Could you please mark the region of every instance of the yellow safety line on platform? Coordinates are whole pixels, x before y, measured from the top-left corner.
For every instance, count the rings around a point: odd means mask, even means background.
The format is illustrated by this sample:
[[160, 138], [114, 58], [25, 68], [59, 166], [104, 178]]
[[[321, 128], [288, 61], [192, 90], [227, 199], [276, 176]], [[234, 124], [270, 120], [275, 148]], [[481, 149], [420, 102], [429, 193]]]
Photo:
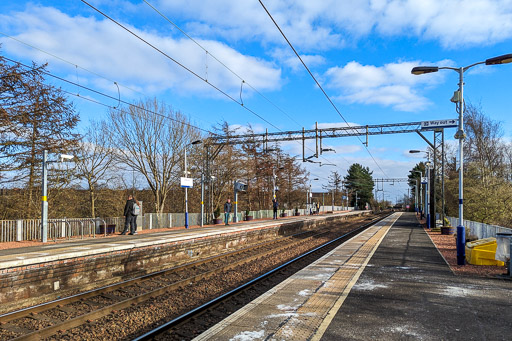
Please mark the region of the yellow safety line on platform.
[[394, 221], [393, 221], [387, 226], [385, 231], [379, 240], [375, 245], [373, 249], [368, 255], [361, 266], [348, 284], [344, 290], [342, 294], [329, 311], [323, 320], [321, 324], [314, 335], [312, 336], [311, 341], [319, 341], [325, 332], [335, 316], [348, 296], [352, 288], [356, 283], [372, 257], [390, 229], [402, 214], [401, 212]]
[[194, 339], [195, 341], [236, 339], [244, 337], [259, 339], [292, 340], [319, 340], [322, 336], [340, 307], [378, 247], [390, 229], [401, 215], [398, 213], [372, 226], [362, 233], [345, 242], [342, 247], [336, 248], [323, 257], [312, 264], [268, 291]]

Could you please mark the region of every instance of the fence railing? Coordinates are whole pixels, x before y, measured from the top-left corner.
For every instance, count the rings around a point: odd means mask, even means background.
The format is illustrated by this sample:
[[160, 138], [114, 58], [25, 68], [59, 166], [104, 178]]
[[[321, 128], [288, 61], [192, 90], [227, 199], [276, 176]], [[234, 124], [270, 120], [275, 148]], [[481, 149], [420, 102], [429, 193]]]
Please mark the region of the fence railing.
[[[500, 226], [481, 223], [468, 220], [464, 220], [464, 225], [470, 235], [473, 235], [480, 239], [492, 237], [496, 237], [496, 233], [512, 233], [512, 229]], [[458, 226], [458, 218], [452, 217], [447, 217], [451, 226]]]
[[[48, 219], [48, 240], [53, 240], [65, 238], [75, 238], [94, 237], [98, 234], [120, 232], [124, 229], [125, 217], [108, 217], [104, 218], [94, 218]], [[0, 220], [0, 242], [6, 242], [36, 240], [41, 240], [41, 219], [20, 219], [18, 220]], [[185, 225], [185, 217], [184, 213], [148, 213], [138, 216], [137, 221], [138, 229], [152, 229], [180, 227]], [[273, 210], [261, 210], [259, 211], [250, 211], [249, 214], [254, 219], [273, 218]], [[200, 213], [189, 213], [189, 226], [200, 225]], [[243, 221], [247, 213], [244, 211], [237, 214], [237, 221]], [[321, 206], [320, 212], [332, 211], [332, 206]], [[298, 209], [299, 213], [302, 215], [310, 214], [309, 209]], [[335, 211], [346, 210], [348, 207], [337, 206], [333, 207]], [[294, 214], [296, 210], [284, 210], [289, 217]], [[234, 220], [234, 214], [231, 214], [230, 222]], [[278, 213], [281, 214], [283, 210], [279, 210]], [[347, 210], [354, 210], [351, 207]]]

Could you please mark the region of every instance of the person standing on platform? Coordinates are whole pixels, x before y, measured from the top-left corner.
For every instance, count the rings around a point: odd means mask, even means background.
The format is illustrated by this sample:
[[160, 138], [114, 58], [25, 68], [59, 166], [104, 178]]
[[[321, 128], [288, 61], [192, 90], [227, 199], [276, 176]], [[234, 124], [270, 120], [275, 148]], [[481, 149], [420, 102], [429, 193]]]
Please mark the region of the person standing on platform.
[[138, 213], [140, 210], [140, 205], [138, 201], [131, 195], [129, 195], [124, 208], [125, 224], [124, 229], [121, 235], [126, 235], [130, 227], [130, 235], [134, 235], [137, 233], [136, 230], [137, 228], [136, 221]]
[[225, 223], [226, 226], [229, 225], [230, 214], [232, 205], [231, 204], [230, 199], [227, 199], [227, 201], [224, 205]]
[[273, 219], [278, 219], [278, 215], [277, 215], [279, 204], [277, 200], [277, 198], [276, 198], [272, 200], [273, 204]]

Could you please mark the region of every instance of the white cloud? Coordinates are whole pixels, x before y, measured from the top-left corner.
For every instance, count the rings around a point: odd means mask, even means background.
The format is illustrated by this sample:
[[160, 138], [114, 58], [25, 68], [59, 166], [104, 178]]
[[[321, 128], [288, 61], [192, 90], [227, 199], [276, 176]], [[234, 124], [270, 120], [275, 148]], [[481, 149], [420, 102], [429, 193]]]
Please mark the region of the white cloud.
[[265, 130], [264, 126], [258, 123], [254, 124], [246, 125], [236, 124], [229, 125], [229, 129], [235, 131], [235, 134], [247, 134], [251, 131], [249, 130], [252, 129], [252, 133], [256, 134], [265, 132]]
[[[341, 67], [333, 67], [327, 70], [325, 76], [329, 87], [340, 91], [339, 99], [352, 103], [374, 104], [378, 104], [392, 107], [396, 110], [405, 111], [413, 111], [425, 108], [430, 103], [426, 98], [418, 94], [416, 88], [420, 86], [431, 86], [441, 81], [443, 74], [438, 73], [427, 76], [416, 76], [411, 74], [411, 70], [414, 66], [421, 65], [428, 65], [433, 63], [423, 63], [418, 61], [393, 63], [386, 64], [380, 67], [372, 65], [362, 65], [358, 62], [352, 61]], [[434, 63], [434, 65], [451, 65], [450, 61], [445, 60]]]
[[[350, 1], [327, 0], [321, 1], [299, 0], [283, 0], [274, 2], [267, 1], [265, 5], [291, 42], [302, 50], [323, 50], [345, 46], [347, 40], [357, 40], [373, 32], [386, 36], [414, 36], [420, 39], [437, 40], [447, 49], [464, 46], [487, 45], [501, 42], [512, 37], [512, 2], [508, 0], [454, 0], [450, 1], [442, 0], [372, 0]], [[270, 19], [257, 1], [244, 1], [222, 0], [209, 1], [199, 0], [160, 0], [157, 5], [169, 14], [182, 15], [193, 22], [186, 27], [197, 33], [204, 35], [221, 35], [225, 40], [236, 41], [243, 39], [266, 43], [286, 44]]]
[[[303, 65], [293, 52], [287, 47], [283, 48], [277, 48], [271, 51], [271, 56], [276, 59], [279, 63], [285, 65], [294, 71], [294, 72], [303, 71], [304, 69]], [[326, 63], [326, 58], [320, 55], [306, 54], [302, 54], [301, 57], [305, 64], [310, 68], [311, 68], [323, 65]]]
[[[26, 11], [0, 16], [1, 28], [20, 40], [33, 45], [78, 65], [129, 86], [151, 93], [171, 89], [176, 92], [219, 96], [209, 86], [108, 20], [98, 20], [92, 17], [70, 16], [54, 8], [34, 6], [28, 7]], [[188, 39], [177, 39], [152, 32], [145, 31], [126, 25], [136, 33], [202, 77], [207, 77], [208, 81], [234, 96], [239, 95], [241, 81], [211, 58], [207, 59], [206, 54]], [[199, 42], [253, 86], [260, 90], [274, 90], [280, 87], [281, 71], [270, 63], [259, 58], [244, 55], [221, 42], [210, 40], [199, 40]], [[5, 50], [12, 54], [42, 62], [48, 60], [49, 56], [6, 38], [1, 38], [0, 42]], [[65, 64], [66, 73], [76, 73], [75, 68]], [[53, 70], [55, 65], [63, 66], [61, 62], [51, 59]], [[247, 96], [251, 93], [246, 88], [243, 95]], [[112, 83], [106, 86], [112, 91]]]
[[[348, 122], [348, 124], [344, 122], [335, 122], [331, 123], [318, 123], [318, 127], [319, 129], [336, 128], [342, 128], [350, 126], [350, 127], [361, 126], [361, 124], [356, 123]], [[310, 129], [314, 129], [315, 128], [315, 124], [310, 127]]]

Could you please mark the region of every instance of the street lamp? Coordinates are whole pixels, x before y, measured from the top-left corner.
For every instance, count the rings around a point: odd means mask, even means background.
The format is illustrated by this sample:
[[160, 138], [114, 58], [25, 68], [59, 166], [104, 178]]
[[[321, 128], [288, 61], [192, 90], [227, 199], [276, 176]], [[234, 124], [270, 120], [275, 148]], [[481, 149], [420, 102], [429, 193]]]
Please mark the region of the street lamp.
[[[435, 220], [436, 212], [436, 205], [435, 201], [436, 197], [435, 192], [435, 172], [433, 177], [431, 174], [430, 166], [426, 167], [426, 172], [427, 182], [425, 192], [426, 190], [425, 197], [425, 206], [424, 210], [426, 213], [427, 220], [426, 225], [429, 229], [436, 227], [436, 218]], [[425, 164], [430, 165], [430, 151], [416, 150], [410, 150], [409, 153], [426, 153], [428, 162]]]
[[464, 107], [463, 89], [464, 83], [463, 77], [465, 71], [474, 66], [482, 64], [489, 65], [494, 65], [510, 63], [512, 62], [512, 54], [504, 55], [488, 59], [484, 61], [478, 62], [465, 67], [456, 68], [452, 67], [422, 66], [414, 67], [411, 71], [412, 74], [418, 75], [435, 72], [441, 69], [447, 69], [455, 71], [459, 74], [459, 88], [454, 97], [454, 101], [458, 103], [457, 109], [459, 116], [459, 126], [455, 138], [459, 140], [459, 224], [457, 227], [457, 240], [456, 244], [457, 248], [457, 265], [465, 265], [465, 228], [463, 222], [463, 143], [465, 136], [463, 123]]
[[[421, 220], [424, 211], [423, 198], [421, 194], [422, 190], [422, 185], [421, 178], [423, 177], [423, 173], [420, 171], [413, 171], [420, 174], [419, 189], [420, 207], [420, 218]], [[417, 182], [418, 184], [418, 181]]]
[[62, 154], [58, 157], [60, 161], [48, 161], [48, 150], [43, 150], [42, 175], [42, 189], [41, 220], [41, 241], [46, 244], [48, 236], [48, 215], [47, 186], [47, 182], [48, 164], [58, 162], [72, 161], [74, 159], [74, 155]]
[[[275, 173], [276, 167], [274, 166], [272, 170], [273, 170], [273, 198], [275, 201], [276, 197], [276, 181], [277, 175]], [[278, 170], [282, 170], [285, 168], [283, 167], [279, 167]]]
[[[307, 194], [306, 209], [306, 211], [309, 207], [311, 213], [312, 196], [312, 187], [310, 182], [309, 189], [309, 190]], [[314, 178], [310, 180], [312, 181], [316, 181], [320, 179], [318, 178]]]
[[[185, 228], [189, 229], [188, 228], [189, 226], [188, 211], [188, 193], [187, 189], [192, 186], [188, 183], [183, 183], [183, 179], [182, 181], [182, 185], [185, 189]], [[201, 140], [197, 140], [192, 142], [187, 145], [185, 145], [184, 152], [184, 178], [187, 179], [188, 172], [187, 169], [187, 147], [190, 145], [196, 145], [202, 143], [202, 141]]]

